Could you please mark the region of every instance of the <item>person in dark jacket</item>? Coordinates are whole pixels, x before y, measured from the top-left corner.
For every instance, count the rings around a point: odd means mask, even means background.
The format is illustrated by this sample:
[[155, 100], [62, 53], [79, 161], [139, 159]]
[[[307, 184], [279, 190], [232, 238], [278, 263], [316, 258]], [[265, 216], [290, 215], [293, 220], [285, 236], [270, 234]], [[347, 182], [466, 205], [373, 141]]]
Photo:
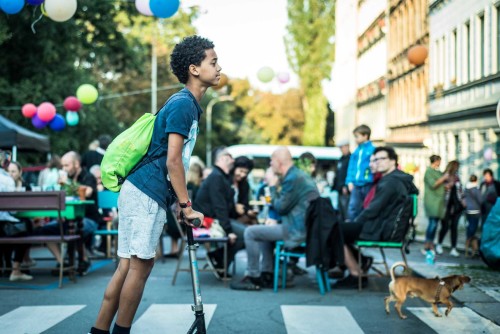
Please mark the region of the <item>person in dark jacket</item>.
[[[202, 183], [197, 193], [195, 201], [193, 205], [194, 210], [205, 213], [205, 219], [217, 219], [229, 239], [228, 260], [228, 267], [234, 259], [235, 254], [240, 250], [244, 248], [244, 235], [245, 225], [234, 220], [230, 219], [230, 213], [233, 209], [234, 205], [234, 192], [231, 186], [229, 173], [234, 164], [234, 160], [231, 155], [225, 147], [219, 147], [214, 150], [213, 157], [215, 164], [211, 173]], [[223, 268], [223, 248], [218, 249], [207, 253], [207, 260], [210, 266], [220, 271], [214, 273], [218, 279], [221, 277], [220, 272]]]
[[[346, 265], [350, 273], [347, 277], [335, 284], [335, 287], [344, 287], [353, 288], [357, 287], [359, 274], [361, 274], [361, 270], [349, 246], [353, 244], [358, 239], [382, 241], [388, 239], [386, 226], [390, 225], [395, 220], [399, 210], [404, 204], [407, 198], [411, 194], [418, 194], [418, 190], [413, 183], [413, 177], [401, 171], [396, 168], [398, 156], [392, 147], [377, 147], [374, 152], [376, 166], [377, 172], [381, 172], [382, 176], [376, 187], [376, 194], [370, 203], [353, 222], [343, 223], [342, 228], [345, 243], [344, 252]], [[366, 279], [362, 284], [366, 284]]]
[[254, 225], [257, 221], [257, 213], [251, 209], [249, 204], [250, 188], [248, 181], [248, 175], [253, 168], [254, 164], [252, 160], [244, 156], [236, 158], [230, 174], [231, 175], [232, 187], [235, 193], [234, 196], [234, 206], [230, 216], [247, 225]]
[[492, 169], [485, 169], [483, 172], [484, 181], [480, 184], [480, 189], [482, 196], [482, 208], [481, 206], [482, 223], [484, 224], [492, 208], [495, 204], [498, 197], [500, 197], [500, 181], [495, 180]]
[[347, 174], [349, 162], [351, 155], [349, 147], [349, 140], [342, 140], [344, 141], [339, 141], [337, 145], [340, 149], [342, 153], [342, 156], [337, 163], [336, 170], [336, 174], [333, 185], [333, 190], [337, 191], [339, 196], [338, 203], [339, 217], [341, 221], [347, 220], [347, 210], [349, 202], [349, 198], [350, 194], [346, 181]]

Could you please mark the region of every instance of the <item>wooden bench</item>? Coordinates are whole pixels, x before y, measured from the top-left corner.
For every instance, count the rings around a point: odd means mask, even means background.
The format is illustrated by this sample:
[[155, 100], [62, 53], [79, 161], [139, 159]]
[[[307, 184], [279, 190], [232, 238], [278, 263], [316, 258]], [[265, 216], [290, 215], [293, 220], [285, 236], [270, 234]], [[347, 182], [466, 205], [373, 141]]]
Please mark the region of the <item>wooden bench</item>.
[[61, 289], [64, 272], [68, 272], [70, 278], [76, 282], [76, 277], [74, 265], [75, 251], [76, 247], [73, 247], [80, 238], [80, 235], [65, 235], [63, 227], [63, 218], [62, 213], [66, 208], [66, 196], [64, 191], [51, 191], [49, 192], [0, 192], [0, 211], [18, 212], [37, 211], [56, 211], [59, 224], [60, 235], [42, 235], [18, 237], [0, 237], [0, 244], [6, 244], [10, 245], [21, 244], [35, 244], [56, 243], [60, 245], [61, 257], [64, 259], [67, 250], [70, 249], [69, 253], [71, 266], [68, 268], [64, 268], [64, 262], [60, 265], [59, 272], [59, 287]]

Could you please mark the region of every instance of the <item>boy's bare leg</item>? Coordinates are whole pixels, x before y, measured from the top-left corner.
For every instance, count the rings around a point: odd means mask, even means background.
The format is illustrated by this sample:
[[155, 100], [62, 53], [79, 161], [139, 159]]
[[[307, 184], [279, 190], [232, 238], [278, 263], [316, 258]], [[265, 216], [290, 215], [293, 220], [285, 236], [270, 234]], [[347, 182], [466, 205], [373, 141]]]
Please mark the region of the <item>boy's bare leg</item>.
[[119, 300], [120, 306], [116, 320], [116, 324], [123, 327], [131, 327], [136, 311], [141, 300], [144, 288], [147, 280], [154, 265], [154, 259], [149, 259], [145, 260], [132, 256], [130, 260], [129, 270], [122, 288]]
[[129, 269], [130, 260], [125, 258], [120, 258], [118, 266], [114, 274], [105, 291], [103, 301], [94, 327], [98, 329], [105, 330], [109, 330], [113, 319], [118, 309], [121, 292], [124, 283]]

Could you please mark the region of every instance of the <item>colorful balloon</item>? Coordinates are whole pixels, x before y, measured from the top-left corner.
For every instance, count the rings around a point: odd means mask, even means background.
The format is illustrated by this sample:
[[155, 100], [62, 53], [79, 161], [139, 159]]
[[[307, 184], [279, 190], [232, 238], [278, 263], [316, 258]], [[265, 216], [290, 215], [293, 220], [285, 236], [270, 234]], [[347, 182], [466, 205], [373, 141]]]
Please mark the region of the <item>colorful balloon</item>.
[[270, 82], [274, 77], [274, 72], [271, 68], [266, 66], [266, 67], [261, 68], [258, 72], [257, 75], [258, 78], [261, 82], [266, 83]]
[[277, 78], [280, 83], [286, 83], [290, 80], [290, 76], [289, 73], [285, 72], [280, 72], [277, 74]]
[[415, 45], [409, 49], [407, 55], [409, 62], [417, 66], [422, 65], [425, 61], [428, 55], [428, 51], [426, 46], [422, 45]]
[[66, 121], [69, 126], [76, 126], [79, 122], [79, 114], [76, 112], [68, 111], [66, 114]]
[[150, 4], [149, 5], [150, 1], [148, 0], [135, 0], [135, 6], [139, 13], [140, 13], [147, 16], [153, 16], [153, 12], [151, 11]]
[[179, 0], [150, 0], [149, 5], [152, 12], [156, 17], [163, 18], [168, 18], [172, 16], [177, 12], [179, 8], [180, 2]]
[[47, 14], [51, 19], [57, 22], [63, 22], [68, 20], [72, 18], [77, 10], [77, 0], [45, 0], [44, 6]]
[[84, 104], [90, 104], [94, 103], [97, 99], [98, 97], [98, 93], [97, 89], [93, 86], [89, 84], [82, 84], [77, 90], [76, 94], [79, 101], [80, 101]]
[[49, 123], [49, 127], [54, 131], [59, 132], [57, 131], [61, 131], [66, 127], [66, 123], [65, 120], [63, 116], [59, 114], [56, 114], [53, 120]]
[[28, 118], [32, 118], [37, 112], [37, 108], [34, 104], [30, 103], [26, 103], [28, 104], [23, 105], [22, 109], [22, 113], [24, 117]]
[[46, 0], [27, 0], [27, 2], [28, 4], [36, 6], [41, 4]]
[[493, 159], [493, 149], [491, 147], [487, 147], [489, 148], [486, 148], [483, 155], [485, 160], [489, 162], [490, 161]]
[[24, 0], [0, 0], [0, 9], [1, 9], [7, 14], [16, 14], [20, 12], [24, 6]]
[[66, 110], [71, 111], [75, 111], [75, 112], [80, 110], [82, 106], [82, 104], [77, 98], [73, 96], [68, 96], [64, 101], [63, 105]]
[[38, 106], [38, 108], [37, 115], [39, 119], [45, 122], [49, 122], [55, 117], [56, 113], [56, 109], [54, 105], [52, 103], [48, 102], [44, 102]]
[[31, 120], [32, 120], [32, 124], [35, 128], [40, 129], [44, 128], [48, 123], [41, 120], [38, 116], [39, 115], [34, 115]]

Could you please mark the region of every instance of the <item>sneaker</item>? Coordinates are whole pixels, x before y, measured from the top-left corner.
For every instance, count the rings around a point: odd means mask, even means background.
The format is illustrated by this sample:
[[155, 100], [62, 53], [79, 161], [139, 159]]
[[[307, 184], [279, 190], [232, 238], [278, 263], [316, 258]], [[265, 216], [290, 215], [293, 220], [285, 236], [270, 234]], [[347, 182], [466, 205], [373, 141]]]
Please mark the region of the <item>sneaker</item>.
[[[354, 289], [358, 288], [358, 284], [359, 284], [358, 280], [358, 276], [356, 276], [349, 274], [348, 276], [343, 279], [338, 281], [334, 284], [333, 283], [332, 288], [345, 289]], [[368, 284], [368, 278], [366, 277], [362, 277], [362, 288], [365, 288]]]
[[451, 252], [450, 250], [450, 255], [454, 257], [459, 257], [460, 255], [458, 251], [457, 252], [456, 248], [452, 248]]
[[334, 279], [343, 279], [345, 276], [345, 270], [344, 270], [337, 266], [337, 267], [334, 268], [328, 271], [328, 277]]
[[231, 289], [237, 290], [256, 291], [260, 291], [262, 286], [262, 284], [261, 277], [254, 277], [246, 276], [240, 281], [233, 281], [230, 286]]
[[274, 286], [274, 273], [270, 272], [262, 272], [261, 275], [261, 283], [262, 283], [261, 287], [264, 288], [273, 288]]
[[22, 273], [18, 275], [11, 273], [10, 278], [9, 276], [9, 281], [25, 281], [32, 280], [33, 278], [33, 276]]
[[90, 270], [91, 265], [90, 261], [85, 261], [83, 260], [79, 262], [77, 269], [77, 272], [81, 275], [79, 276], [84, 276], [88, 274], [89, 268]]
[[436, 253], [439, 255], [443, 254], [443, 249], [441, 244], [437, 244], [435, 248]]

